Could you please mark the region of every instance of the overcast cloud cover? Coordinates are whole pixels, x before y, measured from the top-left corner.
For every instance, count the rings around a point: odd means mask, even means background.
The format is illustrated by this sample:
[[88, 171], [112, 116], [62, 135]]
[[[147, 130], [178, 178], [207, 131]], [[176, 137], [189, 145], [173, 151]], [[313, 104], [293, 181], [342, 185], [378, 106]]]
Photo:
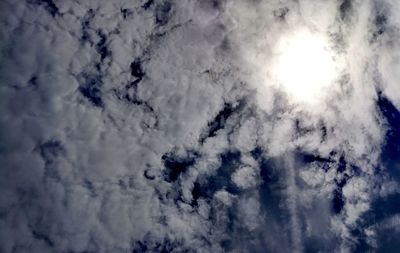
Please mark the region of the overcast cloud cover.
[[[302, 0], [242, 0], [133, 0], [92, 1], [88, 0], [2, 0], [0, 4], [0, 252], [245, 252], [400, 252], [400, 35], [400, 3], [396, 0], [334, 0], [324, 1]], [[282, 35], [304, 26], [328, 36], [331, 47], [344, 64], [336, 84], [325, 102], [311, 108], [292, 104], [284, 93], [266, 78], [274, 57], [274, 46]]]

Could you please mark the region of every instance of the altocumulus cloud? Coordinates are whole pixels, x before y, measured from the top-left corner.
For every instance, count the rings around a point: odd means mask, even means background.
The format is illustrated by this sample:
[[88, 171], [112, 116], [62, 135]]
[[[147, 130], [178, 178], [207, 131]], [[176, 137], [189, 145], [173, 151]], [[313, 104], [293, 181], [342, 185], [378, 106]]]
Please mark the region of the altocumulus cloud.
[[[0, 3], [1, 38], [0, 87], [0, 252], [313, 252], [394, 251], [400, 248], [399, 236], [400, 122], [399, 49], [400, 5], [396, 0], [286, 1], [205, 1], [186, 0], [106, 1], [6, 0]], [[274, 46], [282, 35], [305, 26], [328, 37], [331, 47], [346, 67], [340, 70], [336, 87], [322, 104], [312, 108], [295, 105], [265, 74], [273, 64]]]

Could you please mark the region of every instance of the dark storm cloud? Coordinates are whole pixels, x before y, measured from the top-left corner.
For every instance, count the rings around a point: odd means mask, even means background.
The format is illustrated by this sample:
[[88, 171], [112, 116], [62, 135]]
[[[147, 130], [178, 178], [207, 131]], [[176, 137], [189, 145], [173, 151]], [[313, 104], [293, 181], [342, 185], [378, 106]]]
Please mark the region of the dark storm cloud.
[[[400, 7], [396, 1], [191, 1], [101, 1], [94, 3], [83, 1], [6, 1], [1, 3], [1, 29], [0, 98], [0, 190], [0, 252], [299, 252], [306, 251], [339, 252], [376, 250], [384, 252], [398, 247], [398, 240], [387, 235], [399, 233], [399, 210], [396, 204], [399, 198], [399, 74], [397, 32], [400, 21], [396, 14]], [[337, 54], [344, 57], [348, 66], [341, 74], [340, 88], [327, 102], [328, 106], [315, 107], [312, 112], [292, 106], [281, 91], [267, 82], [263, 69], [272, 63], [274, 45], [284, 31], [295, 29], [300, 25], [311, 26], [317, 31], [329, 34]]]

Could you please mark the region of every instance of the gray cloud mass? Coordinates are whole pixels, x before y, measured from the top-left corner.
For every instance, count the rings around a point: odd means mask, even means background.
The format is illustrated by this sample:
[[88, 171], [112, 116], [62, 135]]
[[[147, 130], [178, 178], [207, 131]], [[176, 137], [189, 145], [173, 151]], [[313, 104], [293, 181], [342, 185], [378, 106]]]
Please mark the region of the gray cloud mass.
[[[393, 0], [333, 0], [327, 1], [295, 0], [219, 0], [158, 0], [114, 1], [4, 0], [0, 4], [0, 252], [75, 252], [324, 252], [399, 252], [400, 248], [400, 106], [400, 15], [400, 2]], [[325, 35], [342, 66], [334, 87], [321, 105], [310, 108], [295, 104], [267, 78], [276, 55], [274, 47], [282, 36], [303, 27]]]

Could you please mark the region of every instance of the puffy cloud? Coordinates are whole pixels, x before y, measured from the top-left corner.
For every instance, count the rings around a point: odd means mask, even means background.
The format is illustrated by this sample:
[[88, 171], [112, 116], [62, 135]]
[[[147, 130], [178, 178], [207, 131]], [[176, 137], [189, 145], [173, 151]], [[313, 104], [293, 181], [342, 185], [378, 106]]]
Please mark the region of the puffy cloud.
[[239, 169], [232, 175], [232, 179], [235, 184], [239, 187], [246, 189], [247, 188], [252, 187], [257, 185], [257, 179], [258, 181], [257, 172], [253, 168], [249, 166], [246, 166]]
[[[397, 227], [397, 209], [389, 205], [398, 197], [398, 165], [394, 147], [388, 156], [382, 155], [399, 135], [395, 127], [399, 118], [397, 34], [399, 22], [396, 12], [400, 7], [396, 1], [333, 1], [317, 2], [308, 0], [296, 1], [115, 1], [35, 1], [2, 2], [0, 32], [4, 40], [0, 45], [2, 60], [0, 64], [0, 159], [2, 166], [0, 174], [0, 252], [176, 252], [187, 251], [210, 252], [321, 251], [350, 251], [358, 247], [380, 248], [384, 232]], [[276, 45], [281, 37], [304, 27], [325, 35], [342, 68], [331, 94], [320, 105], [312, 107], [295, 104], [269, 76], [277, 54]], [[390, 217], [386, 217], [378, 207], [381, 200], [388, 205]], [[376, 224], [370, 221], [369, 214], [379, 216]]]

